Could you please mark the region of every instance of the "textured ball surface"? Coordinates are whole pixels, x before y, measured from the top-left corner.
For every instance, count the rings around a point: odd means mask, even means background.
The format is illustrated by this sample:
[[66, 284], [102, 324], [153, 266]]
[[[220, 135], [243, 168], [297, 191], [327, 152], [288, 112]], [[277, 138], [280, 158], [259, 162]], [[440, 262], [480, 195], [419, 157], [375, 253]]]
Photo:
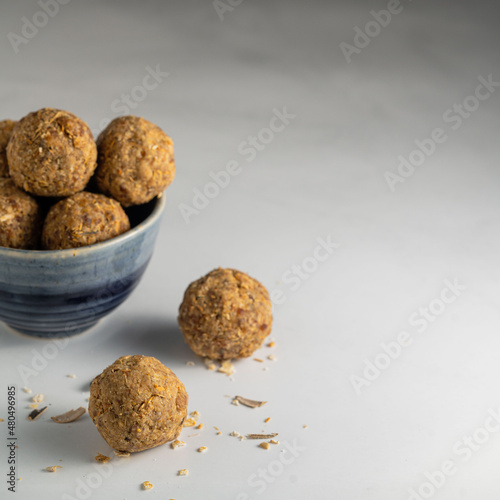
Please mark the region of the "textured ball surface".
[[112, 448], [122, 451], [135, 452], [155, 447], [175, 439], [180, 435], [187, 412], [188, 396], [184, 387], [175, 374], [155, 358], [139, 355], [121, 357], [92, 380], [90, 391], [89, 414], [101, 435]]
[[187, 343], [195, 353], [201, 356], [220, 360], [247, 357], [260, 347], [266, 336], [271, 332], [272, 320], [272, 305], [267, 290], [261, 283], [244, 273], [233, 269], [217, 268], [188, 286], [179, 310], [178, 323]]

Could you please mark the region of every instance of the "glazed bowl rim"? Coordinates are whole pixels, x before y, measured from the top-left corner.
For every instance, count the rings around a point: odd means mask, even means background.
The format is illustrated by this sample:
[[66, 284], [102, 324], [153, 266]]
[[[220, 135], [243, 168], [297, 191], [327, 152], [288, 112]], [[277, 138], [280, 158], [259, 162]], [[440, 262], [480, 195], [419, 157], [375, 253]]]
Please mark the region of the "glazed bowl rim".
[[50, 260], [56, 258], [73, 258], [78, 256], [83, 257], [112, 247], [119, 246], [123, 243], [136, 237], [139, 233], [143, 233], [157, 221], [161, 215], [165, 206], [165, 197], [162, 193], [155, 197], [156, 202], [152, 211], [145, 219], [136, 226], [120, 235], [105, 241], [91, 245], [75, 248], [55, 250], [29, 250], [4, 247], [0, 247], [0, 259], [27, 259], [31, 261], [36, 260]]

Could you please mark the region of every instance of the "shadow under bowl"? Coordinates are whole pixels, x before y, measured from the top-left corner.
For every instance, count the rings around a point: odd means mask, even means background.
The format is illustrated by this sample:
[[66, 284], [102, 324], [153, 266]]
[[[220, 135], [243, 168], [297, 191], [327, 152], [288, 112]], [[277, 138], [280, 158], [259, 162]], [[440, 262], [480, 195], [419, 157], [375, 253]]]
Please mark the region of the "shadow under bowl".
[[73, 249], [47, 251], [37, 250], [23, 250], [0, 247], [0, 319], [13, 329], [28, 335], [46, 338], [59, 338], [78, 334], [92, 327], [102, 318], [122, 303], [137, 285], [147, 266], [152, 254], [165, 202], [164, 196], [159, 196], [146, 204], [127, 209], [132, 228], [126, 233], [101, 243]]

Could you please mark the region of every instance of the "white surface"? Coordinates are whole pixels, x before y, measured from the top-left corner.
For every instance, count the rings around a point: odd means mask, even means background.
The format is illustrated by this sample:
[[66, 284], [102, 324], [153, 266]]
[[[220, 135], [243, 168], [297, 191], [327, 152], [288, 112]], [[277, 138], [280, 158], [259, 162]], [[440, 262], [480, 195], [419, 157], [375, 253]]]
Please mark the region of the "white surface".
[[[2, 118], [16, 118], [44, 106], [60, 107], [81, 116], [95, 130], [116, 115], [117, 99], [141, 84], [149, 66], [170, 73], [131, 111], [161, 126], [175, 140], [178, 175], [167, 192], [168, 203], [154, 257], [140, 285], [127, 302], [93, 331], [72, 339], [24, 384], [19, 367], [31, 367], [39, 354], [53, 354], [47, 342], [27, 338], [0, 327], [1, 418], [6, 418], [7, 385], [17, 385], [18, 401], [17, 498], [156, 498], [293, 499], [314, 498], [396, 500], [410, 498], [410, 488], [436, 499], [496, 500], [499, 490], [500, 435], [488, 416], [500, 408], [500, 319], [498, 214], [500, 210], [498, 161], [499, 89], [454, 130], [442, 114], [474, 93], [481, 75], [499, 82], [497, 14], [493, 2], [476, 2], [467, 8], [454, 2], [401, 2], [403, 10], [348, 63], [339, 45], [353, 42], [355, 26], [363, 27], [388, 2], [242, 2], [220, 20], [211, 2], [172, 2], [69, 2], [16, 54], [7, 37], [41, 9], [35, 2], [1, 2], [0, 41]], [[111, 453], [87, 416], [68, 427], [54, 424], [49, 417], [86, 403], [89, 380], [120, 355], [137, 353], [155, 356], [175, 371], [190, 392], [190, 411], [198, 410], [205, 427], [196, 438], [190, 428], [181, 434], [188, 445], [175, 451], [165, 446], [122, 459], [113, 458], [111, 472], [92, 461], [96, 452]], [[239, 361], [233, 378], [208, 371], [184, 344], [176, 325], [177, 310], [186, 284], [218, 266], [239, 268], [282, 293], [286, 300], [274, 310], [275, 363], [265, 359], [272, 349], [264, 348], [255, 354], [266, 362]], [[448, 139], [392, 193], [383, 174], [397, 169], [399, 155], [406, 156], [437, 127], [444, 129]], [[186, 223], [178, 206], [191, 203], [195, 188], [203, 190], [213, 172], [222, 171], [231, 160], [242, 169], [207, 207]], [[404, 330], [412, 341], [379, 377], [356, 393], [352, 379]], [[297, 115], [251, 162], [241, 143], [268, 126], [276, 108]], [[295, 265], [311, 265], [318, 238], [329, 238], [341, 246], [304, 279], [289, 281]], [[419, 309], [438, 299], [448, 279], [466, 287], [454, 301], [444, 305], [434, 321], [421, 320]], [[278, 431], [281, 444], [266, 451], [228, 435], [231, 431], [256, 432]], [[29, 396], [22, 392], [23, 385], [45, 395], [50, 410], [36, 422], [27, 422]], [[227, 394], [267, 400], [268, 404], [256, 410], [231, 405]], [[452, 472], [438, 489], [423, 483], [449, 459]], [[0, 469], [3, 479], [7, 471], [7, 447], [1, 444]], [[285, 442], [300, 446], [297, 457], [283, 451]], [[43, 467], [60, 464], [64, 468], [54, 475], [42, 471]], [[139, 489], [145, 479], [155, 484], [147, 493]], [[6, 443], [6, 422], [0, 424], [1, 443]], [[189, 477], [175, 476], [180, 468], [190, 469]], [[7, 484], [2, 480], [0, 498], [7, 498]], [[206, 454], [195, 452], [199, 445], [209, 446]], [[460, 442], [473, 434], [471, 445]]]

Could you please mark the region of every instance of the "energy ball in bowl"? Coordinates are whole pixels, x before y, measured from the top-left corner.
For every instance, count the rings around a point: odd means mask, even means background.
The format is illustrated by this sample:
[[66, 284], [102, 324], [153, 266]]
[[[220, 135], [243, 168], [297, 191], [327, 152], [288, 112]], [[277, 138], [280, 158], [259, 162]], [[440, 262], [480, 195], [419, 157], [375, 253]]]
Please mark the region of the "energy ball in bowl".
[[88, 192], [80, 192], [70, 197], [63, 199], [51, 207], [44, 222], [42, 234], [42, 248], [46, 250], [53, 250], [75, 248], [90, 245], [108, 240], [129, 230], [130, 224], [128, 217], [118, 202], [101, 194], [96, 194]]
[[217, 268], [188, 286], [179, 310], [178, 323], [187, 343], [196, 354], [207, 358], [221, 360], [246, 357], [250, 356], [262, 343], [271, 330], [272, 322], [272, 305], [267, 290], [261, 283], [244, 273], [233, 269]]
[[173, 180], [175, 175], [175, 165], [172, 139], [157, 126], [141, 117], [131, 116], [124, 116], [115, 119], [102, 131], [97, 140], [98, 154], [98, 166], [95, 173], [95, 179], [98, 190], [116, 199], [125, 207], [146, 203], [165, 190]]
[[89, 414], [101, 435], [112, 448], [120, 451], [137, 452], [161, 445], [178, 437], [182, 429], [187, 413], [188, 396], [183, 385], [174, 373], [155, 358], [139, 355], [121, 357], [92, 380], [90, 391]]
[[21, 249], [37, 249], [39, 244], [41, 229], [43, 222], [43, 215], [42, 210], [35, 199], [17, 187], [9, 177], [0, 178], [0, 246]]
[[10, 120], [4, 120], [0, 122], [0, 177], [9, 177], [9, 168], [8, 166], [6, 149], [13, 130], [17, 122]]
[[39, 196], [61, 197], [70, 196], [84, 189], [93, 173], [96, 166], [97, 149], [90, 129], [81, 119], [68, 112], [51, 108], [44, 108], [34, 112], [30, 113], [20, 120], [13, 132], [7, 147], [7, 156], [10, 174], [15, 183], [26, 191]]

